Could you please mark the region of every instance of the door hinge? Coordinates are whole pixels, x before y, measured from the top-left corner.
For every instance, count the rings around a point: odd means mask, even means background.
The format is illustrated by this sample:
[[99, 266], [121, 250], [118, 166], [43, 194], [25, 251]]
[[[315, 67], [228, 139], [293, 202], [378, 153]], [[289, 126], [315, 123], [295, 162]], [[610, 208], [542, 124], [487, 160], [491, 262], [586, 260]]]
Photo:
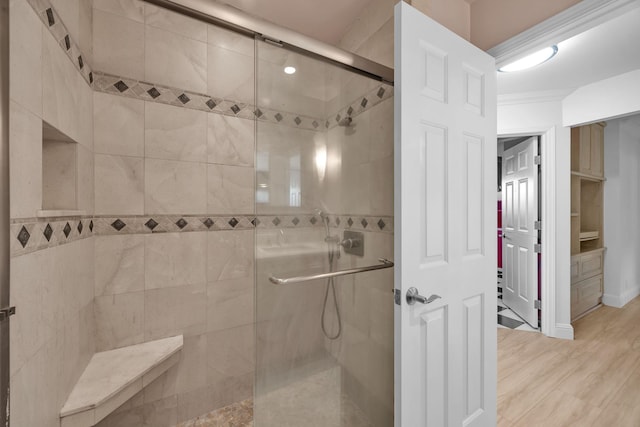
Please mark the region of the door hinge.
[[541, 244], [534, 244], [534, 252], [536, 253], [540, 253], [542, 252], [542, 248]]
[[535, 300], [534, 303], [534, 308], [540, 310], [541, 308], [541, 300]]
[[534, 155], [534, 164], [537, 165], [541, 165], [541, 157], [540, 155], [536, 155], [535, 157]]
[[401, 290], [397, 289], [395, 289], [394, 294], [394, 298], [395, 304], [400, 305], [401, 305], [402, 297], [401, 297], [402, 295]]
[[1, 309], [0, 310], [0, 322], [5, 320], [16, 313], [16, 308], [12, 306], [13, 307], [8, 307]]
[[534, 229], [537, 230], [541, 230], [542, 228], [542, 221], [539, 220], [534, 222]]

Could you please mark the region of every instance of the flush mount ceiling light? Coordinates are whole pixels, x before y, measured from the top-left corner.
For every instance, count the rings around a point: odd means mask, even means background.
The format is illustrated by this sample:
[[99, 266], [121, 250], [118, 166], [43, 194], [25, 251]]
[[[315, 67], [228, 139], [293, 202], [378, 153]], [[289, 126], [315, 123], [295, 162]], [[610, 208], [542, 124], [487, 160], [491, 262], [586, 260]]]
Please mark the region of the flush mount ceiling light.
[[557, 46], [555, 45], [543, 49], [511, 63], [499, 68], [498, 71], [503, 72], [514, 72], [528, 69], [541, 64], [551, 59], [557, 54], [558, 50]]
[[292, 66], [286, 66], [284, 69], [284, 71], [285, 73], [290, 75], [295, 73], [296, 72], [296, 68]]

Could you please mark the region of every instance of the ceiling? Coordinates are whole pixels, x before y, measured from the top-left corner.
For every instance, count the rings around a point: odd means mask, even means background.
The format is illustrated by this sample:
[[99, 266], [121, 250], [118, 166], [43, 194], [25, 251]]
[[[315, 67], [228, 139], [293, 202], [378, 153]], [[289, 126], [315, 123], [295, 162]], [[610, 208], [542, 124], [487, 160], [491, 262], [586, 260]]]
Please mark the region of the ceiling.
[[350, 26], [361, 13], [365, 6], [369, 4], [371, 0], [320, 0], [311, 1], [289, 0], [218, 0], [221, 2], [237, 8], [257, 17], [261, 18], [330, 44], [335, 45], [340, 41]]
[[545, 91], [568, 90], [640, 68], [640, 7], [634, 10], [558, 44], [559, 53], [552, 60], [528, 70], [511, 73], [498, 73], [498, 94], [524, 93]]

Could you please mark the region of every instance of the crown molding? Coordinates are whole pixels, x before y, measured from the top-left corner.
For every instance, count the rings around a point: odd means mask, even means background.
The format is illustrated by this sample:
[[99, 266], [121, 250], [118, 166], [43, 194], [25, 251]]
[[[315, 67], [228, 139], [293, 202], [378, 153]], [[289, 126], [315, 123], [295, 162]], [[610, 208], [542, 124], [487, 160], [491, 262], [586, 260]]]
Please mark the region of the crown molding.
[[486, 51], [496, 59], [496, 68], [503, 66], [530, 53], [548, 46], [556, 44], [621, 15], [640, 6], [640, 0], [582, 0], [582, 1], [533, 27]]

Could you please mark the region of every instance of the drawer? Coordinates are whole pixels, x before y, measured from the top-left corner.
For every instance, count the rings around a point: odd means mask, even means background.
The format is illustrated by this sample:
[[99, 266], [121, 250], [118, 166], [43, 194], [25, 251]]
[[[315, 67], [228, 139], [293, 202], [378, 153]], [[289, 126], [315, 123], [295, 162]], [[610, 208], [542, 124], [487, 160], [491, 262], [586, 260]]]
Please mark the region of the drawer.
[[576, 257], [571, 257], [571, 264], [570, 268], [571, 274], [571, 283], [574, 283], [579, 280], [579, 275], [580, 277], [579, 270], [579, 256], [574, 256]]
[[603, 277], [601, 274], [571, 285], [571, 318], [574, 319], [580, 315], [598, 305], [601, 301], [603, 289]]
[[602, 273], [603, 265], [603, 251], [598, 251], [596, 252], [587, 254], [580, 257], [580, 277], [583, 279], [597, 275]]

